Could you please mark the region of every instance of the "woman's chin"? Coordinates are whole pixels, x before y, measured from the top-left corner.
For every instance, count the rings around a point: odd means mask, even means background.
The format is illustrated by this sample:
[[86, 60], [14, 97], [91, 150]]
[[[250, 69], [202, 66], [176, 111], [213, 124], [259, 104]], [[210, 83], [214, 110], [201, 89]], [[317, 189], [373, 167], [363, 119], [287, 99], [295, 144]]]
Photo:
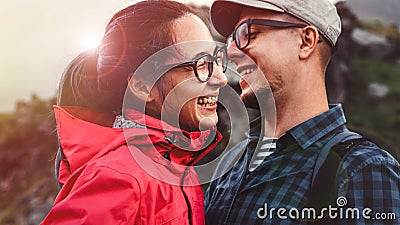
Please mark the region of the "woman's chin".
[[200, 131], [206, 130], [213, 129], [211, 128], [215, 127], [218, 122], [218, 117], [216, 113], [213, 114], [215, 115], [205, 116], [199, 117], [199, 121], [198, 126]]
[[180, 126], [181, 129], [187, 131], [191, 132], [196, 131], [203, 131], [213, 129], [216, 125], [218, 121], [218, 117], [217, 116], [213, 117], [206, 117], [202, 116], [204, 117], [198, 117], [197, 121], [196, 122], [194, 121], [190, 123], [187, 122], [189, 122], [188, 120], [184, 121], [181, 121]]
[[185, 116], [182, 115], [183, 112], [181, 110], [180, 124], [180, 128], [187, 131], [200, 131], [209, 130], [214, 128], [218, 122], [218, 116], [216, 110], [216, 104], [212, 106], [208, 105], [206, 106], [198, 104], [196, 104], [195, 111], [190, 111], [194, 114], [188, 113], [192, 115], [185, 114], [187, 115]]

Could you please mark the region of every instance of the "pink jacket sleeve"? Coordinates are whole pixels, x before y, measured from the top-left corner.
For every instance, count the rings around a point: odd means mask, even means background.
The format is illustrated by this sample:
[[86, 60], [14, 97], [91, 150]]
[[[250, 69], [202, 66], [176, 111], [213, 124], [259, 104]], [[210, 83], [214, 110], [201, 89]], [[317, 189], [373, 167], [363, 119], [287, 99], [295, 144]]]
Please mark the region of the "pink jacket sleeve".
[[70, 225], [77, 224], [133, 224], [137, 216], [140, 202], [140, 189], [137, 180], [133, 177], [127, 174], [121, 173], [113, 169], [106, 166], [100, 166], [89, 173], [79, 176], [72, 186], [67, 183], [61, 190], [57, 198], [53, 207], [50, 211], [46, 218], [42, 221], [41, 225], [56, 224], [66, 224]]

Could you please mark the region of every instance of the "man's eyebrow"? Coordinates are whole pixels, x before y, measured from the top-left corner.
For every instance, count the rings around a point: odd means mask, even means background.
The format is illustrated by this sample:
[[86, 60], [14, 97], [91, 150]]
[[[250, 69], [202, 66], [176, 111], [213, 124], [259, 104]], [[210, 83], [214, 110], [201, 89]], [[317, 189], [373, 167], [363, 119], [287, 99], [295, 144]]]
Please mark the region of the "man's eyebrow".
[[261, 31], [263, 27], [262, 25], [254, 24], [252, 24], [250, 28], [251, 32], [253, 30], [257, 31]]

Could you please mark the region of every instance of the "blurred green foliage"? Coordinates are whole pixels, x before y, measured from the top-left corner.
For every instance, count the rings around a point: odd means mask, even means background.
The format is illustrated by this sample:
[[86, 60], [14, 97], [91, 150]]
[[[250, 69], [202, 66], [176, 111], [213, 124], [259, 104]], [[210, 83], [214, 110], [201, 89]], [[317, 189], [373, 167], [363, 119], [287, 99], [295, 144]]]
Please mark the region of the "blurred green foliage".
[[30, 101], [21, 101], [17, 102], [15, 111], [8, 115], [0, 115], [0, 209], [0, 224], [30, 224], [37, 221], [45, 213], [51, 205], [57, 189], [53, 173], [54, 156], [56, 149], [56, 137], [52, 107], [55, 101], [54, 99], [46, 100], [42, 100], [36, 95], [32, 95]]
[[[400, 66], [397, 62], [388, 60], [367, 58], [354, 58], [351, 64], [353, 73], [352, 82], [348, 91], [348, 96], [344, 104], [347, 116], [350, 126], [360, 130], [364, 130], [371, 135], [373, 139], [380, 139], [388, 150], [400, 160], [400, 153], [399, 149], [400, 143], [400, 72]], [[371, 83], [376, 83], [388, 87], [388, 91], [386, 95], [381, 97], [374, 96], [368, 88]]]
[[360, 28], [362, 28], [366, 30], [371, 31], [378, 34], [384, 35], [393, 40], [400, 40], [400, 33], [399, 33], [397, 28], [397, 24], [389, 25], [389, 26], [380, 20], [375, 18], [376, 19], [372, 19], [366, 20], [367, 19], [362, 20], [358, 20], [357, 22]]
[[378, 82], [389, 86], [393, 94], [400, 93], [400, 64], [396, 62], [389, 60], [378, 59], [364, 58], [354, 58], [351, 63], [353, 72], [357, 79], [362, 83]]

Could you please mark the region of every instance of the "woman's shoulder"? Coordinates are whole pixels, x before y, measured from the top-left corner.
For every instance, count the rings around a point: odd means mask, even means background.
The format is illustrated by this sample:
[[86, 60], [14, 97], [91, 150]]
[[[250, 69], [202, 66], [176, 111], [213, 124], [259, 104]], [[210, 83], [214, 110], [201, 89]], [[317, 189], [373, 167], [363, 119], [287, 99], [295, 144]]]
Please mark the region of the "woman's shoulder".
[[110, 151], [103, 155], [91, 160], [86, 164], [81, 173], [79, 177], [84, 180], [87, 179], [98, 179], [111, 180], [115, 182], [125, 182], [125, 180], [136, 181], [139, 185], [143, 180], [146, 175], [143, 170], [130, 153], [129, 148], [125, 145], [126, 146], [121, 146], [112, 151]]

